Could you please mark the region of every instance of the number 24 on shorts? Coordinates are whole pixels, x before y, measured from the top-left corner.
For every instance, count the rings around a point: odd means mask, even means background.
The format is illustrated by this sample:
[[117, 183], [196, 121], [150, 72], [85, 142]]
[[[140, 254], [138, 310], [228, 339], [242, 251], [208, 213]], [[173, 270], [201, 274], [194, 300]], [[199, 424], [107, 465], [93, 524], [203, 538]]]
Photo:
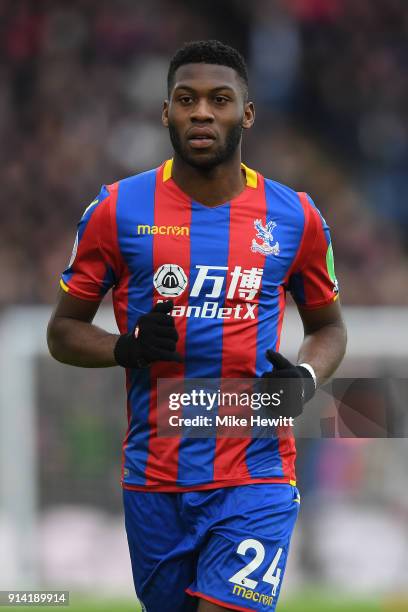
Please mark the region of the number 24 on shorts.
[[[237, 548], [237, 553], [243, 556], [251, 549], [255, 550], [255, 556], [249, 563], [229, 578], [229, 581], [235, 584], [243, 585], [248, 588], [254, 589], [258, 586], [258, 581], [248, 577], [254, 571], [263, 563], [265, 556], [265, 548], [262, 543], [257, 540], [249, 538], [242, 541]], [[277, 567], [283, 551], [282, 547], [278, 549], [272, 562], [263, 576], [262, 581], [272, 585], [272, 596], [275, 596], [280, 582], [281, 569]]]

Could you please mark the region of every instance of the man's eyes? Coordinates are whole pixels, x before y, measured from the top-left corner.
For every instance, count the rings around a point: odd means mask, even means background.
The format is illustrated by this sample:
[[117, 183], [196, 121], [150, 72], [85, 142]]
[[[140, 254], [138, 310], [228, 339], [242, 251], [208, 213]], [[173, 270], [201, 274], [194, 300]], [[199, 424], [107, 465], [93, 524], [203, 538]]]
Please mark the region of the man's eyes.
[[216, 95], [214, 99], [217, 104], [224, 104], [228, 102], [229, 100], [230, 99], [226, 96], [220, 95]]
[[[230, 101], [230, 98], [224, 95], [217, 95], [212, 98], [212, 100], [218, 105], [223, 105]], [[194, 102], [194, 100], [193, 96], [189, 95], [183, 95], [178, 97], [178, 101], [183, 105], [186, 106]]]
[[185, 96], [179, 96], [179, 101], [184, 105], [190, 104], [189, 103], [193, 100], [192, 96], [183, 95]]

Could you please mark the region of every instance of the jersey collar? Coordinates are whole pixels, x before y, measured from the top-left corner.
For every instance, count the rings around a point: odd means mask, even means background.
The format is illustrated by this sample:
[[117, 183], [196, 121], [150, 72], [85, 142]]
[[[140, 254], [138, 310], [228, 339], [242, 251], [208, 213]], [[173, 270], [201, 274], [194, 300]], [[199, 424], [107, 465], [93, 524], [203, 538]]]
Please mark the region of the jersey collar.
[[[246, 185], [251, 188], [256, 189], [258, 184], [258, 179], [257, 172], [254, 170], [249, 168], [245, 164], [241, 163], [241, 168], [245, 171], [246, 179]], [[173, 160], [172, 158], [167, 160], [164, 164], [163, 171], [163, 182], [168, 181], [172, 176], [172, 172]]]

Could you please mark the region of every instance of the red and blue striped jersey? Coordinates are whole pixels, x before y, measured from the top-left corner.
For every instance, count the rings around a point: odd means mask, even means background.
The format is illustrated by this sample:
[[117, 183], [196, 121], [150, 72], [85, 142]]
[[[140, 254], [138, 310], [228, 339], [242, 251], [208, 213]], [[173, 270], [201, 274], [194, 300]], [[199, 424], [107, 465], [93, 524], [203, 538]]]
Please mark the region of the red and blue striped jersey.
[[131, 332], [141, 314], [148, 312], [157, 301], [171, 298], [174, 302], [173, 314], [179, 335], [177, 349], [184, 358], [183, 363], [156, 362], [150, 368], [127, 370], [127, 411], [128, 427], [123, 446], [122, 484], [125, 488], [173, 491], [201, 489], [260, 482], [295, 482], [295, 444], [292, 437], [278, 435], [274, 438], [164, 438], [157, 435], [157, 397], [156, 382], [158, 378], [252, 378], [271, 368], [264, 354], [268, 348], [278, 350], [287, 290], [291, 292], [296, 302], [304, 308], [320, 308], [337, 298], [329, 229], [311, 199], [244, 166], [246, 186], [242, 193], [230, 201], [211, 208], [193, 200], [178, 187], [171, 176], [172, 159], [158, 168], [103, 187], [98, 197], [89, 205], [80, 221], [71, 262], [60, 279], [62, 288], [77, 298], [98, 301], [111, 289], [116, 320], [121, 333]]

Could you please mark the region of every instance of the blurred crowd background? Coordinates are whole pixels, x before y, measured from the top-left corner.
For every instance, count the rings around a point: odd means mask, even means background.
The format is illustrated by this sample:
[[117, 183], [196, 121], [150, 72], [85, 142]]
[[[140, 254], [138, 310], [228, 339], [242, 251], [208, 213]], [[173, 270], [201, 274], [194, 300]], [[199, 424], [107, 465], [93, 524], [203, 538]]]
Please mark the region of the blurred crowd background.
[[114, 0], [1, 0], [0, 7], [0, 179], [2, 187], [2, 219], [0, 233], [0, 303], [53, 303], [60, 272], [67, 264], [80, 214], [102, 185], [155, 166], [171, 154], [167, 132], [161, 127], [160, 116], [169, 58], [185, 40], [216, 37], [239, 48], [249, 63], [252, 96], [257, 106], [257, 123], [245, 140], [244, 160], [267, 176], [310, 193], [331, 225], [343, 304], [408, 304], [408, 208], [405, 195], [408, 189], [408, 80], [406, 71], [408, 52], [408, 3], [402, 0], [259, 0], [249, 3], [236, 0], [207, 0], [198, 4], [182, 0]]

